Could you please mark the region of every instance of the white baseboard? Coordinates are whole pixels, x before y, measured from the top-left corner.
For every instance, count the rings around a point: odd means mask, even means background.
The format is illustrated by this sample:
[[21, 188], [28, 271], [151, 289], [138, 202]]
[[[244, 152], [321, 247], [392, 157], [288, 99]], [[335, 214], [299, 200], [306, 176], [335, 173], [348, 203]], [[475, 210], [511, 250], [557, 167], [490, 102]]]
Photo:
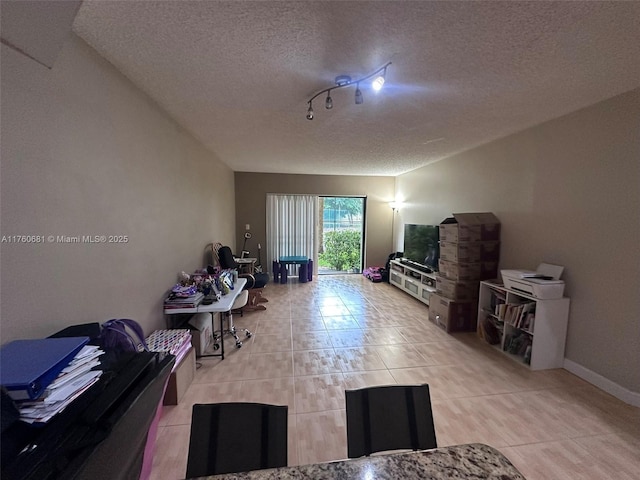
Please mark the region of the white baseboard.
[[610, 394], [623, 401], [635, 407], [640, 407], [640, 393], [631, 391], [600, 375], [586, 368], [579, 364], [565, 358], [563, 367], [570, 372]]

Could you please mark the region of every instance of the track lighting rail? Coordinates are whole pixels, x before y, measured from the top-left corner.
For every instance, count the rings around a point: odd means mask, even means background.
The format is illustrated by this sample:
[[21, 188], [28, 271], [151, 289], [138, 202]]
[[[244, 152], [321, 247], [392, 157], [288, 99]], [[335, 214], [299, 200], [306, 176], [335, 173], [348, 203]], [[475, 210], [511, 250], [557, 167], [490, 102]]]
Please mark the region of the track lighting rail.
[[362, 93], [359, 87], [359, 84], [375, 76], [377, 76], [373, 83], [374, 89], [379, 90], [384, 83], [387, 68], [391, 65], [392, 61], [387, 63], [370, 74], [356, 80], [352, 81], [350, 77], [346, 75], [341, 75], [335, 78], [335, 85], [332, 86], [319, 91], [309, 98], [308, 102], [308, 108], [306, 118], [311, 121], [314, 117], [312, 103], [317, 97], [326, 93], [327, 97], [325, 101], [325, 108], [330, 110], [333, 106], [333, 101], [330, 95], [331, 91], [350, 86], [356, 84], [355, 101], [356, 104], [363, 104], [363, 98]]

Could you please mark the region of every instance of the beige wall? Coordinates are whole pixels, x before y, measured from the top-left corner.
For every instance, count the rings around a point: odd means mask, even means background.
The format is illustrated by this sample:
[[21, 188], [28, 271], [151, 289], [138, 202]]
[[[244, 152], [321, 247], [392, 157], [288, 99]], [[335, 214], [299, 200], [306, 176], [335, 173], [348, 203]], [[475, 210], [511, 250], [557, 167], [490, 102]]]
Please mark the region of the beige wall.
[[271, 174], [235, 172], [236, 203], [236, 237], [238, 242], [234, 251], [241, 250], [246, 223], [251, 225], [252, 239], [247, 242], [247, 249], [254, 254], [257, 250], [257, 243], [262, 243], [264, 253], [266, 249], [266, 193], [287, 194], [311, 194], [341, 196], [357, 195], [366, 197], [365, 266], [385, 264], [391, 248], [391, 229], [392, 211], [387, 202], [393, 201], [394, 177], [379, 177]]
[[398, 177], [396, 194], [408, 204], [400, 211], [398, 224], [438, 222], [453, 212], [493, 211], [502, 222], [501, 268], [534, 268], [541, 262], [565, 265], [566, 295], [572, 297], [566, 357], [578, 371], [586, 369], [593, 379], [613, 382], [629, 392], [640, 392], [640, 89], [628, 93], [527, 130]]
[[51, 71], [2, 45], [0, 207], [0, 235], [127, 235], [127, 244], [1, 243], [0, 248], [0, 341], [45, 336], [70, 324], [125, 316], [139, 320], [147, 332], [164, 326], [160, 303], [180, 270], [190, 271], [202, 265], [204, 245], [214, 240], [240, 247], [245, 223], [251, 223], [253, 252], [265, 236], [265, 193], [301, 193], [368, 196], [366, 265], [383, 264], [392, 248], [390, 234], [392, 215], [387, 203], [395, 197], [406, 201], [395, 220], [398, 246], [403, 223], [436, 223], [456, 211], [494, 211], [503, 223], [501, 267], [534, 267], [542, 261], [566, 265], [567, 294], [572, 300], [566, 357], [571, 362], [631, 392], [640, 392], [640, 252], [640, 89], [396, 178], [386, 177], [357, 177], [239, 173], [235, 175], [110, 65], [74, 36], [65, 46]]
[[2, 45], [2, 94], [1, 235], [127, 235], [127, 244], [67, 244], [48, 242], [41, 244], [1, 243], [1, 306], [0, 331], [2, 343], [17, 338], [43, 337], [71, 324], [126, 317], [138, 320], [147, 332], [165, 326], [161, 308], [164, 294], [175, 282], [178, 272], [202, 267], [204, 246], [215, 239], [234, 243], [234, 207], [233, 172], [212, 155], [110, 65], [75, 36], [64, 47], [52, 70], [48, 69]]

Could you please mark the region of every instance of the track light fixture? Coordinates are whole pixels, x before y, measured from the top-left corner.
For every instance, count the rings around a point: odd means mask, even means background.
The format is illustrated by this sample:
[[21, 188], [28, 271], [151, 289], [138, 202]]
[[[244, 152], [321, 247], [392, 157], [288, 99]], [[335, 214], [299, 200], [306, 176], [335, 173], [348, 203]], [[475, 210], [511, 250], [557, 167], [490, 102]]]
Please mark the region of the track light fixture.
[[331, 97], [331, 91], [352, 85], [355, 83], [356, 87], [355, 96], [355, 103], [359, 105], [364, 102], [362, 92], [359, 87], [360, 83], [364, 82], [370, 78], [375, 77], [372, 83], [372, 87], [375, 91], [379, 91], [383, 86], [385, 82], [386, 71], [391, 62], [388, 63], [368, 75], [353, 81], [349, 75], [340, 75], [335, 78], [335, 85], [324, 89], [313, 95], [308, 101], [308, 108], [306, 116], [307, 120], [313, 120], [314, 116], [312, 105], [313, 100], [326, 92], [325, 109], [333, 109], [333, 101]]
[[372, 82], [372, 87], [375, 91], [379, 91], [383, 86], [385, 81], [385, 77], [384, 74], [379, 76]]
[[357, 84], [355, 94], [355, 104], [362, 104], [363, 102], [363, 98], [361, 90], [359, 88], [359, 84]]

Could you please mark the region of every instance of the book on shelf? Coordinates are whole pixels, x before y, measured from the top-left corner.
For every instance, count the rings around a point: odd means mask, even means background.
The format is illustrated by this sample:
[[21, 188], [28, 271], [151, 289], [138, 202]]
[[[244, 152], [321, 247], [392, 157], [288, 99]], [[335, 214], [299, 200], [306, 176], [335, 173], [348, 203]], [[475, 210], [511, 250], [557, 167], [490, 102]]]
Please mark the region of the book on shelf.
[[529, 352], [532, 344], [532, 340], [530, 336], [523, 332], [518, 332], [512, 335], [507, 335], [505, 338], [503, 350], [508, 353], [520, 356], [524, 356], [529, 348]]
[[494, 345], [500, 343], [502, 333], [500, 329], [496, 326], [492, 318], [486, 316], [482, 321], [480, 325], [480, 332], [482, 337], [490, 344]]
[[495, 315], [498, 319], [503, 321], [517, 328], [531, 329], [530, 325], [535, 314], [535, 310], [536, 302], [526, 302], [528, 303], [514, 304], [501, 304], [496, 306]]
[[534, 323], [535, 317], [535, 313], [533, 312], [526, 312], [523, 316], [519, 328], [532, 332], [533, 332]]
[[529, 315], [528, 324], [526, 328], [528, 330], [531, 332], [535, 331], [534, 330], [535, 320], [535, 313], [530, 313]]
[[509, 304], [507, 307], [507, 311], [505, 315], [505, 321], [511, 325], [516, 326], [517, 319], [520, 313], [522, 307], [521, 305]]
[[506, 302], [506, 293], [503, 291], [490, 284], [488, 286], [491, 292], [496, 298]]
[[497, 310], [501, 304], [502, 305], [506, 303], [506, 295], [501, 291], [496, 290], [490, 287], [489, 287], [491, 292], [490, 301], [490, 307], [495, 310], [495, 314], [498, 314]]
[[535, 312], [536, 302], [527, 302], [529, 303], [522, 304], [519, 308], [518, 315], [514, 325], [515, 327], [524, 329], [528, 329], [528, 325], [527, 318], [530, 322], [530, 316]]

